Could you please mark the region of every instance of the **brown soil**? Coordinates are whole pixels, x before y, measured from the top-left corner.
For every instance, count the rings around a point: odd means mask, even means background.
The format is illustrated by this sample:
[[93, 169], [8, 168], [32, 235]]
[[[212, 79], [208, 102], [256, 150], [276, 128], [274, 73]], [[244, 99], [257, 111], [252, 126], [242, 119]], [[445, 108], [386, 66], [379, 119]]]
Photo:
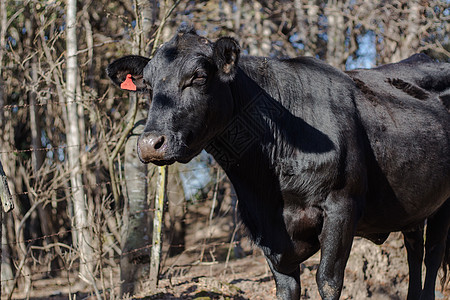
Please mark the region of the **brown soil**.
[[[132, 299], [194, 299], [198, 300], [213, 299], [275, 299], [275, 284], [262, 252], [251, 244], [248, 239], [242, 237], [241, 244], [246, 256], [238, 259], [234, 257], [234, 250], [229, 243], [232, 230], [231, 210], [222, 210], [215, 216], [210, 225], [208, 220], [210, 203], [191, 210], [187, 218], [188, 232], [186, 249], [181, 255], [163, 260], [162, 275], [157, 289], [151, 291], [145, 281], [140, 285], [140, 290]], [[405, 250], [401, 234], [393, 233], [383, 245], [378, 246], [364, 239], [356, 237], [345, 273], [345, 281], [341, 299], [406, 299], [408, 280], [408, 273]], [[30, 296], [35, 299], [69, 299], [67, 286], [64, 286], [64, 279], [33, 281], [34, 288]], [[302, 299], [320, 299], [315, 280], [315, 275], [320, 257], [319, 252], [301, 265]], [[113, 295], [109, 292], [105, 299], [116, 299], [119, 292], [118, 273], [116, 269], [112, 274], [114, 283]], [[450, 287], [441, 292], [439, 282], [436, 287], [436, 299], [450, 299]], [[76, 299], [96, 299], [91, 292], [77, 293]], [[25, 298], [18, 290], [15, 299]]]
[[[230, 260], [226, 264], [227, 254], [230, 249], [230, 236], [232, 232], [230, 212], [223, 217], [215, 217], [209, 227], [207, 220], [209, 214], [208, 205], [190, 212], [187, 250], [182, 255], [167, 260], [163, 269], [164, 277], [160, 280], [158, 290], [151, 293], [145, 291], [138, 296], [148, 299], [262, 299], [275, 299], [275, 284], [262, 252], [254, 246], [245, 237], [241, 242], [243, 250], [247, 253], [246, 257], [238, 259], [233, 258], [233, 248], [231, 248]], [[355, 239], [345, 273], [344, 288], [340, 299], [387, 299], [391, 300], [406, 299], [408, 283], [408, 269], [402, 235], [394, 232], [383, 245], [378, 246], [367, 240], [360, 238]], [[321, 299], [318, 292], [315, 277], [320, 257], [319, 252], [301, 265], [302, 299]], [[436, 299], [450, 299], [450, 286], [442, 292], [439, 282], [436, 287]], [[204, 247], [205, 241], [208, 246]]]
[[[166, 273], [174, 272], [172, 276], [168, 276], [160, 281], [158, 291], [154, 292], [152, 297], [145, 293], [141, 295], [153, 299], [275, 299], [275, 284], [261, 251], [255, 249], [253, 253], [242, 259], [233, 259], [227, 266], [222, 259], [215, 263], [200, 263], [184, 267], [179, 263]], [[364, 239], [357, 238], [354, 243], [345, 274], [344, 288], [340, 299], [388, 299], [393, 300], [406, 298], [408, 283], [408, 271], [405, 251], [401, 235], [396, 233], [392, 235], [383, 245], [378, 246]], [[301, 266], [302, 299], [321, 299], [318, 293], [315, 276], [320, 257], [320, 252], [304, 262]], [[450, 299], [450, 288], [440, 292], [440, 284], [436, 285], [436, 299]]]

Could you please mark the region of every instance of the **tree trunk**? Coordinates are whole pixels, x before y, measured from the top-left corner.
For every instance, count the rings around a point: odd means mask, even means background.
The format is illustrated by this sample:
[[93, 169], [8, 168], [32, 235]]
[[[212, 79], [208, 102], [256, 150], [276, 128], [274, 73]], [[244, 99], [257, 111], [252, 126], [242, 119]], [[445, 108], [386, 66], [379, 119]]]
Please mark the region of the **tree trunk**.
[[[7, 243], [7, 235], [6, 226], [3, 225], [3, 210], [8, 211], [14, 208], [10, 191], [8, 184], [6, 175], [4, 172], [0, 156], [0, 195], [3, 209], [0, 207], [0, 233], [1, 241], [0, 254], [1, 258], [0, 265], [0, 292], [4, 292], [8, 295], [13, 289], [12, 285], [14, 276], [12, 270], [10, 256], [10, 252]], [[3, 144], [3, 140], [5, 125], [5, 116], [3, 107], [6, 105], [6, 99], [4, 91], [5, 87], [2, 74], [4, 50], [6, 49], [7, 15], [6, 0], [0, 0], [0, 140], [3, 147], [0, 147], [0, 151], [5, 151], [6, 149]]]
[[0, 129], [3, 133], [4, 125], [4, 110], [3, 108], [5, 104], [4, 87], [4, 83], [2, 74], [4, 50], [6, 46], [6, 33], [7, 21], [6, 4], [6, 0], [0, 0], [0, 108], [1, 106], [0, 113]]
[[[29, 87], [28, 98], [30, 117], [31, 143], [31, 149], [42, 149], [40, 121], [38, 115], [37, 97], [38, 79], [38, 62], [37, 55], [33, 55], [27, 68], [29, 72], [28, 77], [30, 81], [27, 83]], [[36, 13], [33, 6], [30, 10], [24, 13], [26, 19], [25, 24], [26, 31], [27, 33], [24, 45], [33, 52], [37, 52], [33, 40], [35, 37], [36, 22], [34, 20]], [[43, 164], [45, 152], [43, 151], [31, 151], [32, 167], [34, 174], [38, 171]], [[48, 234], [46, 231], [44, 234]]]
[[[249, 25], [250, 29], [251, 36], [248, 37], [249, 53], [251, 55], [256, 56], [260, 56], [262, 55], [260, 45], [260, 40], [257, 38], [262, 34], [261, 13], [262, 6], [261, 5], [258, 1], [254, 1], [253, 3], [253, 7], [252, 8], [254, 13], [253, 26]], [[251, 20], [247, 20], [250, 22], [248, 22], [250, 25]]]
[[327, 38], [328, 36], [327, 47], [327, 62], [334, 66], [338, 68], [342, 68], [345, 60], [345, 28], [344, 17], [342, 13], [343, 7], [342, 2], [337, 0], [333, 0], [328, 2], [326, 12], [328, 23]]
[[[122, 298], [127, 294], [131, 296], [138, 290], [139, 282], [144, 278], [148, 276], [149, 258], [149, 248], [145, 247], [151, 244], [151, 239], [152, 229], [150, 225], [150, 215], [147, 199], [147, 166], [139, 160], [136, 147], [138, 135], [143, 131], [145, 122], [145, 112], [141, 110], [136, 117], [139, 123], [134, 129], [125, 146], [125, 156], [124, 167], [126, 191], [126, 206], [122, 234], [122, 254], [120, 264], [121, 290], [120, 294]], [[129, 101], [138, 101], [135, 93]], [[143, 249], [139, 251], [132, 251], [136, 249]], [[152, 165], [151, 168], [156, 168]]]
[[401, 60], [405, 59], [412, 55], [418, 47], [420, 38], [419, 37], [420, 10], [420, 5], [417, 0], [413, 0], [408, 2], [408, 16], [407, 21], [404, 26], [405, 34], [398, 37], [399, 41], [395, 51], [392, 56], [392, 62], [397, 62]]
[[[123, 225], [121, 236], [122, 241], [121, 246], [123, 255], [121, 256], [120, 265], [121, 289], [120, 294], [122, 298], [127, 294], [131, 296], [139, 290], [141, 284], [148, 276], [150, 256], [149, 248], [145, 248], [151, 244], [152, 230], [150, 219], [151, 214], [149, 210], [149, 204], [147, 200], [149, 168], [155, 170], [155, 166], [149, 166], [145, 165], [139, 160], [136, 147], [138, 137], [142, 132], [144, 128], [146, 117], [146, 110], [139, 108], [136, 118], [137, 122], [132, 132], [125, 145], [124, 163], [125, 183], [125, 188], [126, 192]], [[145, 55], [148, 50], [146, 46], [149, 35], [152, 28], [156, 21], [157, 11], [157, 3], [153, 0], [139, 0], [136, 9], [136, 25], [134, 39], [133, 54], [138, 55]], [[134, 107], [134, 103], [140, 100], [136, 94], [130, 94], [130, 110]], [[132, 251], [136, 249], [143, 249], [139, 251]]]
[[171, 171], [169, 175], [167, 191], [168, 211], [169, 218], [165, 218], [165, 228], [164, 232], [167, 234], [169, 246], [168, 253], [169, 256], [174, 256], [182, 253], [185, 249], [186, 223], [185, 224], [186, 210], [186, 203], [185, 196], [180, 176], [179, 164], [177, 163], [171, 166]]
[[[6, 0], [0, 0], [0, 27], [1, 25], [0, 34], [0, 70], [2, 69], [3, 65], [2, 66], [3, 58], [3, 47], [5, 43], [5, 38], [7, 18], [6, 11]], [[4, 104], [3, 83], [1, 71], [0, 72], [0, 131], [3, 127], [3, 108]], [[0, 227], [0, 234], [2, 242], [0, 249], [0, 254], [1, 258], [0, 265], [0, 294], [3, 289], [1, 285], [1, 279], [3, 278], [1, 275], [2, 271], [3, 257], [2, 249], [3, 247], [3, 234], [5, 234]], [[0, 210], [0, 226], [4, 225], [3, 224], [2, 219], [2, 213]]]
[[[31, 141], [31, 149], [42, 149], [41, 132], [41, 126], [42, 118], [39, 117], [37, 98], [37, 89], [39, 84], [38, 71], [38, 62], [37, 55], [33, 55], [30, 61], [30, 64], [28, 68], [30, 73], [28, 77], [32, 82], [27, 82], [31, 88], [28, 94], [28, 98], [30, 119]], [[25, 15], [27, 20], [25, 24], [27, 35], [26, 41], [25, 43], [28, 48], [33, 51], [37, 51], [33, 42], [36, 32], [35, 11], [33, 7], [31, 10], [26, 12]], [[46, 236], [52, 233], [51, 222], [48, 222], [49, 219], [47, 211], [43, 205], [39, 204], [37, 209], [40, 222], [39, 223], [42, 234]], [[31, 151], [32, 169], [37, 181], [39, 177], [38, 172], [43, 164], [45, 157], [45, 152], [40, 150]], [[34, 202], [38, 200], [30, 193], [29, 196], [30, 200]], [[44, 243], [47, 243], [48, 239], [43, 239]]]
[[12, 285], [14, 276], [11, 266], [11, 262], [10, 258], [11, 256], [11, 252], [7, 244], [7, 230], [9, 230], [5, 224], [6, 214], [2, 220], [2, 224], [1, 241], [2, 245], [1, 254], [1, 283], [2, 281], [1, 290], [2, 294], [4, 293], [8, 295], [13, 289]]
[[[0, 276], [1, 282], [5, 282], [4, 286], [0, 284], [0, 291], [5, 291], [8, 295], [12, 289], [11, 284], [10, 286], [11, 281], [4, 281], [13, 278], [12, 271], [9, 259], [8, 246], [6, 242], [6, 231], [3, 225], [3, 211], [7, 212], [13, 208], [11, 195], [1, 161], [0, 162], [0, 196], [1, 200], [0, 215], [0, 235], [1, 239], [0, 254], [1, 259], [0, 264]], [[8, 254], [6, 257], [5, 254]]]
[[318, 18], [319, 20], [319, 7], [316, 2], [316, 0], [309, 0], [308, 3], [307, 17], [308, 25], [307, 29], [303, 29], [308, 31], [307, 40], [305, 46], [305, 55], [313, 56], [317, 54], [317, 50], [318, 46], [317, 44], [319, 31]]
[[302, 0], [294, 0], [294, 6], [296, 15], [297, 27], [297, 32], [299, 40], [305, 45], [307, 40], [306, 34], [307, 30], [307, 18], [304, 12], [303, 7]]
[[80, 137], [78, 111], [78, 106], [76, 100], [76, 95], [78, 75], [77, 56], [77, 42], [76, 21], [77, 5], [76, 0], [67, 0], [67, 35], [66, 39], [67, 57], [66, 70], [67, 68], [66, 87], [67, 111], [68, 116], [66, 125], [67, 131], [67, 146], [69, 168], [71, 171], [70, 180], [72, 188], [72, 194], [74, 213], [74, 220], [76, 236], [76, 242], [80, 255], [80, 277], [88, 283], [93, 283], [94, 278], [92, 274], [93, 268], [92, 263], [93, 251], [90, 245], [92, 241], [91, 235], [88, 229], [90, 226], [87, 221], [87, 209], [85, 203], [85, 194], [82, 185], [80, 157]]
[[241, 28], [242, 9], [242, 0], [237, 0], [235, 4], [236, 10], [236, 11], [234, 15], [234, 28], [235, 32], [239, 32]]

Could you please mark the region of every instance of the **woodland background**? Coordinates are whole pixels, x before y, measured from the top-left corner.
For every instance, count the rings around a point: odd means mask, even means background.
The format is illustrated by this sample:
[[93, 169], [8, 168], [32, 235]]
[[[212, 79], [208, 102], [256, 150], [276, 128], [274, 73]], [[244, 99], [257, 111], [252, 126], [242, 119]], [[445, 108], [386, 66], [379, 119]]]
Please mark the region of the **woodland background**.
[[[156, 291], [144, 287], [148, 273], [157, 168], [140, 164], [135, 153], [136, 137], [142, 127], [148, 99], [122, 92], [111, 85], [104, 71], [108, 63], [125, 54], [151, 55], [162, 42], [167, 41], [181, 23], [194, 24], [198, 32], [213, 40], [221, 36], [233, 36], [239, 40], [244, 54], [276, 57], [315, 56], [342, 70], [373, 66], [398, 61], [420, 51], [442, 61], [450, 61], [450, 0], [405, 0], [373, 1], [353, 0], [237, 1], [139, 0], [96, 1], [88, 0], [0, 0], [0, 156], [16, 208], [3, 216], [1, 276], [2, 298], [48, 297], [56, 292], [70, 299], [87, 295], [100, 299], [118, 299], [134, 293], [150, 296]], [[221, 170], [208, 155], [203, 154], [191, 164], [170, 166], [167, 192], [168, 202], [164, 232], [162, 278], [177, 275], [164, 268], [164, 260], [189, 252], [195, 259], [184, 264], [228, 263], [250, 253], [241, 247], [239, 222], [235, 215], [236, 198], [231, 186]], [[221, 224], [222, 239], [217, 238], [211, 229], [215, 219], [222, 217], [230, 222]], [[202, 234], [194, 243], [186, 232], [192, 229]], [[198, 227], [198, 218], [202, 218], [204, 226]]]

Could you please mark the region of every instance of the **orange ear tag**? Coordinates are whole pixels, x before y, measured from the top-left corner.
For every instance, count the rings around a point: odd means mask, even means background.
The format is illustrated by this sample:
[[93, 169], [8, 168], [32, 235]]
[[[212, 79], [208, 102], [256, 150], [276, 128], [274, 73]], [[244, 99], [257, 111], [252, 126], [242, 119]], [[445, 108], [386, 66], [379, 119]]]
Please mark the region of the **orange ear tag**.
[[131, 74], [127, 74], [126, 79], [125, 81], [121, 83], [120, 88], [123, 89], [132, 91], [136, 91], [137, 89], [135, 84], [133, 83]]

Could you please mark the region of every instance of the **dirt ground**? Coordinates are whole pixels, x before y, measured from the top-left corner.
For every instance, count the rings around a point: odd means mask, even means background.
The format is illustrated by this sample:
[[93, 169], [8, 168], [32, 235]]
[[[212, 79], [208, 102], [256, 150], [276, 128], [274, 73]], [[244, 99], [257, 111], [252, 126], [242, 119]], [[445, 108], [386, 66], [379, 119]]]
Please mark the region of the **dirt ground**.
[[[227, 266], [222, 260], [216, 263], [201, 263], [187, 267], [174, 265], [170, 271], [174, 274], [161, 280], [159, 284], [160, 288], [150, 297], [142, 295], [152, 299], [275, 299], [275, 283], [261, 251], [255, 249], [252, 254], [244, 258], [231, 260]], [[345, 281], [341, 299], [371, 299], [388, 300], [406, 299], [408, 280], [408, 273], [405, 250], [402, 239], [400, 234], [393, 234], [385, 244], [378, 246], [366, 240], [358, 238], [355, 240], [345, 273]], [[320, 252], [301, 264], [302, 299], [321, 299], [318, 293], [314, 275], [319, 264]], [[450, 299], [450, 289], [448, 288], [440, 293], [440, 283], [436, 285], [436, 299]]]
[[[215, 217], [209, 226], [207, 219], [209, 212], [206, 206], [190, 212], [187, 250], [180, 256], [168, 259], [165, 263], [163, 269], [163, 277], [160, 281], [158, 290], [150, 293], [144, 288], [142, 294], [135, 295], [147, 299], [249, 299], [256, 300], [275, 299], [275, 284], [262, 252], [250, 243], [248, 239], [243, 238], [241, 244], [243, 249], [247, 256], [237, 259], [233, 258], [235, 249], [230, 248], [230, 236], [232, 231], [230, 213], [225, 213], [223, 217]], [[408, 269], [402, 235], [394, 232], [383, 245], [379, 246], [361, 238], [355, 239], [349, 260], [346, 266], [344, 288], [340, 299], [358, 299], [389, 300], [406, 299], [408, 283]], [[321, 299], [318, 293], [315, 277], [320, 257], [319, 252], [301, 265], [302, 299]], [[450, 286], [442, 291], [439, 282], [436, 287], [436, 299], [450, 299]], [[227, 264], [227, 255], [230, 251], [230, 258]], [[207, 246], [203, 247], [206, 242]]]
[[[231, 209], [223, 209], [209, 222], [210, 206], [204, 205], [191, 209], [187, 217], [188, 230], [186, 250], [180, 255], [165, 259], [162, 264], [162, 274], [157, 290], [151, 290], [148, 286], [148, 282], [144, 281], [136, 295], [124, 299], [194, 299], [198, 300], [215, 299], [247, 299], [256, 300], [275, 299], [275, 284], [262, 252], [251, 244], [247, 238], [242, 238], [240, 244], [246, 255], [241, 258], [235, 258], [235, 248], [230, 246], [230, 238], [233, 231], [231, 213]], [[345, 281], [341, 299], [360, 299], [389, 300], [406, 299], [408, 280], [408, 273], [405, 250], [401, 234], [393, 233], [383, 245], [379, 246], [359, 237], [355, 239], [345, 273]], [[33, 281], [34, 289], [30, 296], [31, 299], [98, 299], [88, 292], [78, 293], [76, 298], [67, 296], [67, 286], [47, 280]], [[315, 280], [315, 275], [319, 262], [320, 252], [301, 264], [302, 299], [320, 299]], [[118, 271], [114, 270], [114, 287], [100, 297], [103, 299], [118, 299], [119, 288]], [[450, 299], [450, 287], [441, 292], [439, 282], [436, 287], [436, 299]], [[13, 299], [25, 299], [18, 290]]]

